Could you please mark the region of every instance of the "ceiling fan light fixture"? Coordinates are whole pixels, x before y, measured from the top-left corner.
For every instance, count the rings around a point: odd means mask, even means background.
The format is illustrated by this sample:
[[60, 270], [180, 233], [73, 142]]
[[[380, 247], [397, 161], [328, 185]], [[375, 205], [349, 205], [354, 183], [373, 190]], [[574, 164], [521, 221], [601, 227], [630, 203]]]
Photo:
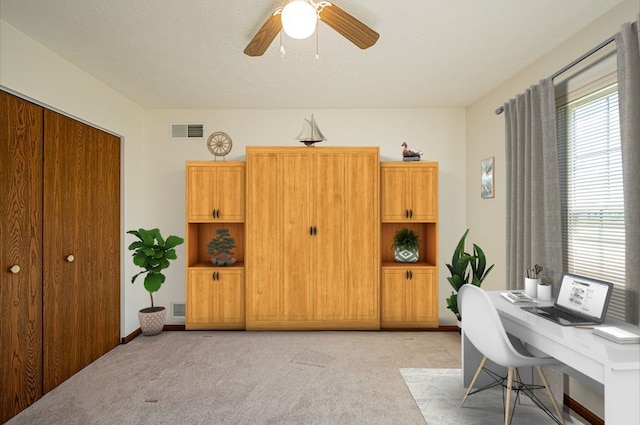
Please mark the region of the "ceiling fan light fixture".
[[289, 37], [296, 39], [304, 39], [310, 37], [314, 32], [316, 28], [318, 17], [316, 9], [308, 2], [304, 0], [293, 0], [286, 4], [282, 10], [281, 15], [282, 28]]

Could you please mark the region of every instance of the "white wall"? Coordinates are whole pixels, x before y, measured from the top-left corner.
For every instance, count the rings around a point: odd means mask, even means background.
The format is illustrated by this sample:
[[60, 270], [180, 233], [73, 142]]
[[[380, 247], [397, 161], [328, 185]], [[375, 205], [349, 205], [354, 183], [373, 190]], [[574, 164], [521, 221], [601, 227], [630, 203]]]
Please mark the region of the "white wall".
[[[207, 135], [214, 131], [226, 131], [234, 140], [234, 149], [227, 159], [244, 159], [244, 148], [248, 145], [298, 145], [292, 140], [302, 127], [302, 120], [313, 112], [328, 140], [324, 145], [341, 146], [380, 146], [382, 160], [401, 160], [401, 142], [406, 141], [410, 147], [424, 151], [423, 159], [439, 161], [440, 165], [440, 252], [451, 252], [455, 243], [449, 235], [460, 235], [465, 227], [464, 175], [459, 164], [464, 163], [465, 113], [463, 109], [324, 110], [312, 111], [270, 110], [175, 110], [144, 110], [133, 102], [20, 32], [0, 19], [0, 85], [4, 88], [122, 137], [122, 271], [122, 314], [121, 335], [126, 336], [138, 328], [137, 311], [149, 304], [148, 295], [139, 284], [131, 285], [128, 280], [137, 271], [131, 264], [129, 251], [125, 247], [132, 241], [124, 232], [131, 228], [158, 226], [166, 234], [184, 235], [184, 164], [186, 160], [213, 159], [206, 148], [204, 140], [178, 141], [169, 139], [169, 124], [177, 122], [204, 122]], [[158, 304], [168, 306], [171, 301], [184, 301], [184, 245], [178, 249], [179, 260], [167, 273], [168, 282], [155, 297]], [[443, 324], [455, 323], [454, 318], [444, 306], [449, 290], [442, 255], [440, 275], [440, 317]]]
[[[142, 153], [144, 145], [143, 109], [128, 99], [29, 38], [0, 19], [0, 84], [3, 88], [36, 101], [41, 104], [118, 135], [122, 138], [122, 161], [121, 174], [122, 188], [122, 229], [130, 228], [131, 224], [141, 222], [144, 215], [145, 203], [144, 177], [145, 157]], [[138, 328], [137, 307], [147, 301], [147, 295], [138, 287], [134, 287], [127, 282], [133, 272], [129, 254], [125, 250], [123, 237], [121, 263], [121, 301], [123, 308], [121, 314], [121, 334], [125, 335]]]
[[[423, 160], [439, 161], [440, 221], [440, 251], [447, 253], [454, 249], [458, 236], [452, 239], [449, 235], [461, 235], [465, 228], [464, 172], [460, 165], [464, 163], [465, 113], [463, 109], [392, 109], [384, 110], [146, 110], [146, 155], [154, 161], [148, 168], [147, 182], [154, 182], [148, 185], [147, 212], [147, 224], [161, 227], [164, 233], [184, 235], [185, 214], [184, 207], [185, 188], [184, 163], [189, 160], [215, 160], [206, 148], [206, 137], [214, 131], [223, 131], [233, 139], [233, 148], [226, 160], [245, 160], [245, 146], [261, 145], [303, 146], [292, 139], [300, 132], [303, 120], [313, 113], [317, 123], [328, 140], [317, 146], [379, 146], [382, 161], [401, 160], [401, 142], [406, 141], [409, 147], [423, 151]], [[156, 297], [159, 304], [168, 306], [170, 302], [184, 301], [184, 250], [181, 246], [176, 266], [168, 270], [166, 283]], [[170, 123], [203, 123], [205, 127], [205, 140], [172, 140], [169, 136]], [[440, 324], [455, 324], [455, 317], [445, 307], [445, 299], [450, 293], [444, 266], [447, 255], [440, 257]]]
[[[470, 234], [473, 241], [478, 243], [485, 251], [490, 261], [497, 265], [483, 285], [486, 289], [504, 289], [506, 272], [506, 227], [505, 223], [506, 205], [504, 115], [495, 115], [494, 110], [517, 94], [522, 93], [530, 86], [551, 75], [613, 35], [618, 32], [622, 23], [636, 20], [640, 6], [638, 0], [627, 0], [523, 71], [495, 89], [477, 102], [467, 108], [466, 150], [467, 154], [466, 170], [467, 204], [467, 215], [466, 220], [471, 230]], [[495, 198], [488, 200], [480, 199], [479, 192], [480, 160], [495, 155]], [[580, 387], [573, 380], [570, 389], [571, 396], [603, 417], [602, 398]]]

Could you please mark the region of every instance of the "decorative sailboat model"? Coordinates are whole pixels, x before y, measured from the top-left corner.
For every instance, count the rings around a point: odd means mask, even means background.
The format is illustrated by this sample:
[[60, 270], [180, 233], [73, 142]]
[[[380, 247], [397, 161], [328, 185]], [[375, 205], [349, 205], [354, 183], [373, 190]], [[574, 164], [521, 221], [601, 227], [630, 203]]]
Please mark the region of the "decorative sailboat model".
[[312, 113], [310, 121], [305, 118], [304, 120], [302, 129], [300, 133], [295, 139], [303, 143], [307, 146], [312, 146], [317, 143], [327, 140], [322, 133], [318, 127]]

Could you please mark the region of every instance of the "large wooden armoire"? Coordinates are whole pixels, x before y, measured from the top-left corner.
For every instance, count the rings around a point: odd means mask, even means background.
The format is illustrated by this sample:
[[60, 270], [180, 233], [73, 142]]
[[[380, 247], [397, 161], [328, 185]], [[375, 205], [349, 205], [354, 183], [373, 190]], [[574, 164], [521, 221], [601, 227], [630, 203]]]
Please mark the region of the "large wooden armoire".
[[245, 248], [246, 288], [246, 329], [379, 329], [379, 274], [380, 270], [379, 245], [379, 148], [247, 147], [246, 216]]
[[120, 321], [120, 138], [0, 90], [0, 231], [0, 381], [0, 422], [5, 422], [75, 373], [108, 351], [119, 343]]

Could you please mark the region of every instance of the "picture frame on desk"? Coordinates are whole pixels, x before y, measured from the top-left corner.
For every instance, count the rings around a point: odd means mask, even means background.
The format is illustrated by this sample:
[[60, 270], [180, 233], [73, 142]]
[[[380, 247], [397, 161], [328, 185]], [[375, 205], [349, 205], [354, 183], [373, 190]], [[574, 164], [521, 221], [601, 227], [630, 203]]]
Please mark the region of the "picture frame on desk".
[[481, 161], [481, 198], [484, 199], [494, 198], [494, 157], [489, 157]]

